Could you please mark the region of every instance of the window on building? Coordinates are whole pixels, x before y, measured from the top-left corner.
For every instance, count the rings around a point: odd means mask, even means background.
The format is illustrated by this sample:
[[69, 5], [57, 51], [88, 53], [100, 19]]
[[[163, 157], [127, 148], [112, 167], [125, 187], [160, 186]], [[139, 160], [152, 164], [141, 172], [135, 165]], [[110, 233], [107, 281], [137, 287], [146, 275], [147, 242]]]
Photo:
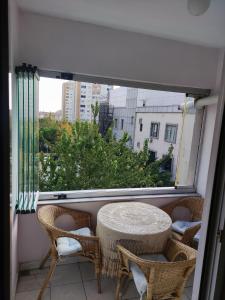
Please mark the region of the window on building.
[[134, 116], [131, 116], [131, 125], [135, 124], [134, 123]]
[[81, 98], [86, 98], [86, 95], [81, 95]]
[[137, 148], [140, 149], [140, 142], [137, 142]]
[[86, 88], [86, 85], [81, 85], [81, 88]]
[[166, 157], [168, 156], [164, 155], [162, 156], [163, 160], [161, 167], [161, 171], [165, 171], [170, 172], [172, 171], [172, 158], [168, 158]]
[[143, 127], [142, 118], [139, 118], [139, 127], [140, 133], [143, 129]]
[[85, 107], [85, 105], [83, 104], [81, 104], [80, 107]]
[[114, 128], [117, 129], [118, 127], [118, 119], [116, 117], [114, 120]]
[[156, 160], [157, 158], [157, 152], [152, 150], [150, 150], [149, 153], [149, 158], [150, 162], [152, 162]]
[[147, 106], [146, 105], [146, 100], [143, 100], [143, 107]]
[[156, 122], [152, 122], [151, 124], [150, 133], [150, 137], [155, 138], [157, 138], [158, 140], [159, 136], [159, 129], [160, 123]]
[[174, 124], [166, 124], [165, 133], [165, 141], [169, 143], [175, 144], [176, 143], [177, 133], [178, 125]]
[[125, 129], [124, 128], [124, 119], [121, 119], [121, 130]]

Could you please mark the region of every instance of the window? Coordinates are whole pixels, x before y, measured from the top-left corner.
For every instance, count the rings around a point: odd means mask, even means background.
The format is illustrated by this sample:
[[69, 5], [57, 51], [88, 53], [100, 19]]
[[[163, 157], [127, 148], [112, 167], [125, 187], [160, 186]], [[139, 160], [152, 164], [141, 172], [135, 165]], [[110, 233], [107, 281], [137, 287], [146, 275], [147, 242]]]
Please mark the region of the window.
[[171, 172], [172, 170], [172, 158], [167, 158], [166, 155], [163, 155], [162, 157], [163, 161], [161, 166], [161, 170], [164, 171]]
[[140, 118], [139, 121], [139, 129], [141, 133], [143, 129], [143, 127], [142, 118]]
[[152, 122], [151, 125], [150, 133], [150, 137], [155, 138], [159, 139], [157, 138], [159, 138], [159, 127], [160, 123], [154, 122]]
[[[195, 122], [197, 115], [193, 110], [185, 121], [186, 130], [181, 135], [183, 120], [183, 111], [178, 109], [178, 101], [181, 105], [185, 98], [184, 94], [173, 96], [168, 95], [169, 92], [162, 92], [147, 90], [132, 88], [136, 91], [129, 96], [125, 87], [111, 88], [107, 95], [107, 86], [101, 85], [100, 93], [94, 101], [92, 97], [92, 89], [86, 97], [81, 91], [82, 98], [72, 97], [65, 105], [62, 99], [62, 93], [58, 94], [58, 99], [52, 102], [51, 106], [47, 106], [55, 96], [45, 96], [41, 101], [43, 109], [39, 112], [51, 112], [62, 111], [62, 117], [52, 121], [42, 118], [40, 122], [40, 145], [43, 158], [40, 162], [40, 181], [41, 192], [68, 191], [68, 195], [77, 194], [74, 190], [91, 190], [90, 195], [94, 194], [93, 190], [102, 190], [102, 196], [107, 189], [143, 188], [168, 187], [175, 187], [174, 178], [177, 180], [176, 171], [185, 156], [185, 163], [179, 173], [179, 183], [183, 186], [192, 186], [195, 179], [188, 174], [195, 174], [194, 170], [189, 171], [189, 164], [193, 168], [197, 165], [193, 163], [195, 157], [188, 158], [194, 152], [192, 145], [197, 149], [196, 145], [200, 139], [192, 143], [192, 138], [199, 129], [194, 127], [196, 123], [201, 125], [201, 121]], [[166, 160], [162, 160], [162, 152], [168, 159], [172, 156], [173, 168], [163, 164]], [[81, 89], [81, 84], [74, 84], [73, 95], [77, 95], [76, 88]], [[160, 102], [166, 104], [157, 106], [157, 96], [160, 100], [162, 96], [166, 98]], [[90, 105], [98, 102], [95, 115]], [[159, 139], [152, 146], [150, 137]], [[48, 153], [44, 150], [48, 144]], [[151, 165], [156, 159], [157, 163], [152, 166]], [[87, 90], [91, 84], [87, 83]], [[163, 127], [163, 134], [159, 133]], [[60, 138], [62, 133], [66, 136]], [[145, 106], [142, 105], [145, 98]], [[65, 123], [69, 120], [69, 124]]]
[[118, 127], [118, 119], [114, 119], [114, 128], [117, 129]]
[[146, 105], [146, 100], [143, 100], [143, 107], [147, 106]]
[[81, 95], [81, 98], [86, 98], [86, 95]]
[[121, 130], [125, 129], [124, 128], [124, 119], [121, 119]]
[[149, 153], [149, 160], [151, 161], [155, 161], [157, 158], [157, 152], [155, 151], [150, 150]]
[[176, 143], [177, 133], [178, 126], [174, 124], [166, 124], [165, 133], [165, 141], [170, 143], [174, 144]]

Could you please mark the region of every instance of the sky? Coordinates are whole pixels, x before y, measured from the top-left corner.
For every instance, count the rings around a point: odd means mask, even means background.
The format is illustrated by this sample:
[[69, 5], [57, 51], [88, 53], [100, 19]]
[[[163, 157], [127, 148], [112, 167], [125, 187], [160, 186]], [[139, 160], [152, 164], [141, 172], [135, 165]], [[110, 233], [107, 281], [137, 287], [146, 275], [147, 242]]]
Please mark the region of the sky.
[[61, 110], [62, 98], [62, 84], [67, 81], [66, 80], [56, 79], [41, 77], [40, 76], [39, 89], [39, 111], [46, 112], [55, 112], [59, 110]]

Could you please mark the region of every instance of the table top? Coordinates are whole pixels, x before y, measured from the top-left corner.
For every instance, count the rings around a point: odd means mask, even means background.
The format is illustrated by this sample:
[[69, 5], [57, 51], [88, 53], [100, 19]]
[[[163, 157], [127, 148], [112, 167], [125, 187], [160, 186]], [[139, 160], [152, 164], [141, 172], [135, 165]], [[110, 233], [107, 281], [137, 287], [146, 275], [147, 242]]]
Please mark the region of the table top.
[[121, 202], [115, 203], [108, 204], [102, 207], [99, 211], [97, 216], [97, 220], [98, 224], [105, 227], [110, 230], [115, 231], [126, 234], [137, 235], [147, 235], [152, 234], [152, 235], [167, 231], [171, 227], [172, 221], [168, 214], [163, 211], [155, 206], [144, 203], [138, 202]]

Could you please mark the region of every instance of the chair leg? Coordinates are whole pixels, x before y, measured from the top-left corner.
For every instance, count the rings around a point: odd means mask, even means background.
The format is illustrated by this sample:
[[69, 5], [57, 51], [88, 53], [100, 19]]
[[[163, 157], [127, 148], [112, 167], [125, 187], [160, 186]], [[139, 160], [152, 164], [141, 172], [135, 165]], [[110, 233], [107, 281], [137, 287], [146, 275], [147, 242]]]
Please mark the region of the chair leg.
[[51, 253], [51, 249], [50, 248], [47, 254], [42, 261], [39, 267], [39, 269], [42, 269], [44, 266]]
[[53, 274], [57, 263], [57, 259], [55, 258], [53, 258], [51, 262], [49, 270], [47, 276], [39, 293], [37, 300], [41, 300], [43, 295], [44, 291], [46, 288], [51, 278], [52, 274]]
[[95, 271], [97, 279], [97, 286], [98, 292], [100, 295], [101, 291], [101, 267], [99, 263], [97, 261], [95, 264]]
[[118, 277], [116, 289], [116, 295], [115, 299], [118, 300], [120, 300], [121, 296], [120, 298], [121, 294], [121, 287], [122, 279], [122, 275], [119, 271]]

